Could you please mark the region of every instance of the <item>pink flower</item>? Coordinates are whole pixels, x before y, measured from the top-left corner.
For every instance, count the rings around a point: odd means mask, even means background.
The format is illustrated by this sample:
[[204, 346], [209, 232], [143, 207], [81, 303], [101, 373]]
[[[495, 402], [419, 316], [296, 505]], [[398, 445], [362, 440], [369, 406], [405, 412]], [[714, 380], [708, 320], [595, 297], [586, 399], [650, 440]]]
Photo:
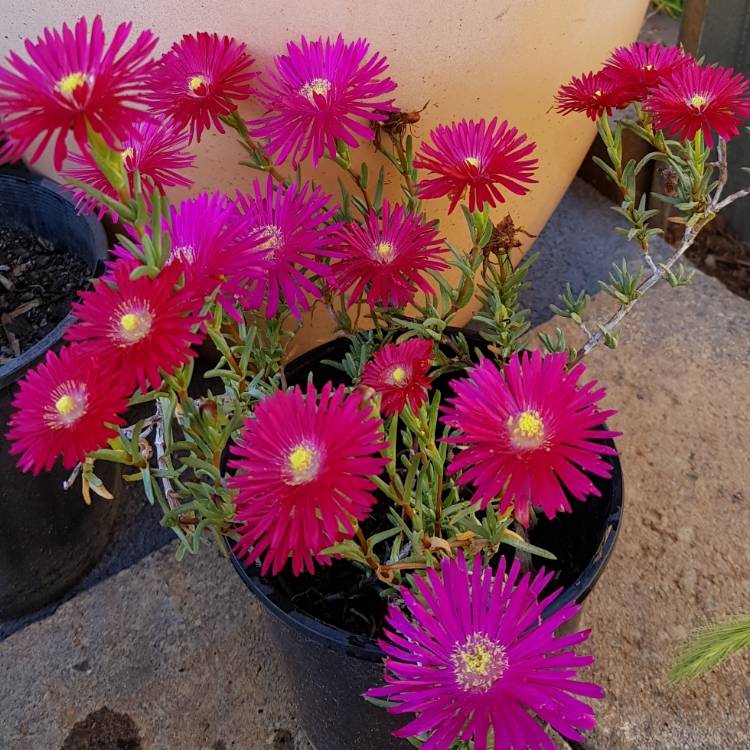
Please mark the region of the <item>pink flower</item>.
[[443, 417], [447, 424], [460, 430], [460, 434], [445, 440], [459, 448], [447, 472], [458, 473], [458, 485], [472, 483], [475, 488], [474, 498], [483, 508], [499, 496], [501, 513], [513, 506], [515, 516], [524, 526], [528, 526], [532, 506], [540, 508], [549, 519], [558, 512], [572, 510], [565, 490], [578, 500], [600, 494], [588, 475], [611, 477], [612, 466], [601, 456], [616, 454], [615, 449], [599, 441], [619, 434], [601, 428], [614, 411], [599, 411], [595, 405], [606, 395], [603, 388], [595, 390], [596, 380], [579, 386], [578, 382], [586, 368], [581, 364], [566, 373], [567, 354], [549, 354], [544, 357], [536, 350], [522, 355], [514, 354], [500, 371], [488, 358], [469, 371], [468, 378], [451, 381], [457, 395], [449, 400]]
[[274, 58], [275, 70], [268, 69], [256, 93], [259, 100], [269, 110], [269, 114], [249, 124], [254, 135], [268, 140], [268, 153], [276, 155], [276, 162], [281, 163], [290, 155], [294, 166], [311, 154], [314, 166], [327, 153], [333, 159], [336, 154], [336, 139], [353, 148], [358, 145], [358, 139], [372, 140], [374, 134], [369, 123], [373, 121], [386, 121], [389, 112], [394, 111], [393, 100], [383, 98], [397, 87], [390, 78], [382, 78], [387, 69], [387, 59], [377, 53], [366, 59], [370, 44], [363, 38], [347, 45], [339, 34], [335, 41], [328, 38], [310, 42], [303, 36], [298, 45], [292, 42], [287, 43], [287, 54]]
[[416, 413], [422, 404], [426, 402], [430, 379], [427, 374], [432, 364], [433, 343], [429, 340], [412, 338], [400, 344], [387, 344], [377, 352], [371, 360], [363, 368], [361, 383], [372, 388], [381, 396], [381, 411], [384, 416], [402, 412], [408, 402], [412, 412]]
[[593, 663], [593, 657], [575, 654], [573, 648], [587, 640], [590, 630], [557, 637], [556, 630], [575, 616], [580, 606], [567, 604], [545, 620], [542, 613], [559, 596], [561, 589], [542, 597], [553, 575], [540, 570], [533, 578], [527, 573], [521, 576], [517, 558], [507, 571], [506, 559], [502, 556], [496, 573], [482, 566], [481, 556], [475, 557], [470, 571], [463, 556], [442, 562], [442, 577], [433, 569], [413, 579], [414, 592], [402, 586], [401, 593], [408, 613], [391, 604], [381, 647], [386, 655], [386, 686], [368, 691], [367, 696], [392, 702], [391, 714], [413, 713], [416, 717], [393, 735], [424, 739], [423, 750], [448, 750], [464, 743], [476, 750], [553, 750], [557, 746], [545, 732], [544, 723], [570, 740], [583, 741], [580, 732], [595, 727], [594, 710], [580, 698], [601, 699], [605, 694], [598, 685], [577, 679], [578, 671]]
[[328, 562], [323, 550], [353, 536], [356, 528], [355, 522], [366, 518], [375, 502], [374, 484], [368, 476], [379, 474], [387, 461], [379, 454], [384, 446], [381, 420], [374, 418], [357, 392], [346, 396], [343, 385], [334, 391], [330, 382], [323, 387], [319, 399], [313, 384], [308, 384], [306, 395], [297, 387], [268, 396], [257, 405], [254, 417], [246, 421], [238, 443], [231, 450], [233, 457], [229, 465], [237, 473], [228, 479], [229, 486], [239, 491], [236, 499], [240, 538], [237, 549], [251, 563], [263, 557], [262, 572], [279, 573], [291, 556], [293, 574], [314, 570], [313, 561]]
[[209, 130], [212, 124], [221, 133], [225, 132], [220, 119], [235, 110], [237, 101], [247, 99], [252, 93], [251, 81], [258, 75], [252, 68], [254, 60], [246, 50], [246, 45], [230, 37], [200, 32], [195, 35], [184, 35], [158, 62], [149, 80], [150, 91], [148, 97], [152, 112], [173, 118], [181, 129], [189, 126], [190, 138], [199, 141], [203, 130]]
[[259, 235], [260, 250], [264, 256], [265, 269], [261, 279], [247, 300], [248, 308], [261, 309], [265, 303], [265, 313], [268, 318], [275, 316], [281, 302], [287, 305], [294, 316], [300, 319], [302, 312], [310, 308], [308, 297], [321, 298], [320, 279], [327, 280], [331, 279], [331, 270], [324, 260], [336, 254], [329, 246], [335, 226], [329, 225], [335, 211], [327, 206], [330, 198], [318, 188], [314, 188], [308, 183], [303, 185], [275, 186], [270, 175], [264, 187], [260, 181], [254, 179], [252, 195], [237, 194], [237, 206], [242, 215], [246, 217], [249, 230]]
[[428, 170], [437, 177], [420, 181], [417, 187], [420, 197], [428, 199], [451, 196], [449, 212], [453, 211], [468, 189], [469, 210], [482, 210], [485, 203], [495, 208], [497, 202], [504, 203], [505, 198], [500, 188], [524, 196], [528, 191], [527, 184], [536, 183], [532, 176], [538, 163], [537, 159], [528, 158], [537, 146], [515, 128], [509, 128], [506, 120], [497, 125], [497, 118], [493, 118], [487, 126], [483, 118], [476, 123], [472, 120], [438, 126], [429, 134], [433, 144], [423, 143], [413, 164]]
[[188, 290], [174, 288], [183, 272], [181, 263], [170, 264], [154, 279], [144, 276], [132, 281], [129, 274], [138, 266], [135, 262], [122, 259], [113, 264], [110, 277], [95, 280], [93, 290], [81, 292], [81, 301], [73, 304], [73, 314], [79, 319], [66, 333], [66, 339], [79, 343], [78, 349], [88, 354], [97, 362], [106, 362], [117, 374], [119, 381], [132, 392], [136, 383], [145, 394], [149, 383], [156, 389], [161, 383], [160, 370], [170, 373], [196, 356], [189, 346], [202, 340], [194, 331], [200, 320], [193, 315], [194, 303]]
[[[118, 149], [121, 154], [124, 171], [129, 181], [131, 195], [133, 191], [133, 175], [137, 170], [141, 175], [143, 193], [148, 197], [155, 191], [163, 195], [167, 187], [181, 186], [188, 187], [193, 183], [178, 171], [192, 167], [195, 156], [185, 150], [188, 141], [186, 133], [181, 132], [170, 122], [160, 123], [144, 120], [135, 124], [131, 133], [120, 145]], [[70, 155], [70, 161], [77, 166], [64, 170], [63, 175], [83, 182], [117, 200], [119, 196], [97, 164], [90, 151], [86, 149], [80, 154]], [[88, 213], [98, 206], [94, 198], [77, 187], [74, 191], [79, 209]], [[106, 212], [105, 205], [98, 205], [100, 216]], [[113, 211], [113, 218], [117, 218]]]
[[557, 111], [564, 115], [574, 112], [584, 113], [594, 122], [605, 113], [609, 116], [613, 110], [627, 106], [633, 98], [630, 94], [615, 84], [612, 79], [600, 71], [596, 73], [585, 73], [580, 77], [573, 77], [569, 83], [562, 86], [556, 95]]
[[118, 25], [109, 47], [105, 46], [105, 36], [101, 19], [98, 15], [93, 21], [90, 36], [86, 19], [81, 17], [73, 31], [64, 23], [61, 31], [46, 29], [36, 43], [26, 40], [25, 45], [30, 63], [13, 52], [8, 56], [8, 68], [0, 68], [0, 113], [7, 142], [0, 150], [0, 161], [20, 159], [41, 135], [41, 140], [29, 158], [31, 162], [36, 161], [55, 134], [54, 167], [59, 170], [67, 153], [66, 136], [70, 130], [82, 150], [87, 146], [86, 122], [114, 148], [118, 141], [126, 140], [133, 121], [144, 116], [137, 108], [144, 100], [142, 89], [151, 62], [149, 58], [157, 41], [150, 31], [143, 31], [129, 49], [122, 51], [132, 27], [131, 22]]
[[651, 90], [674, 71], [693, 62], [694, 58], [677, 47], [669, 47], [656, 43], [635, 42], [630, 45], [616, 49], [607, 61], [602, 71], [603, 76], [609, 80], [614, 90], [626, 92], [629, 100], [642, 101]]
[[171, 243], [170, 263], [178, 262], [184, 271], [186, 292], [192, 295], [198, 310], [218, 287], [217, 299], [232, 317], [237, 318], [237, 303], [247, 307], [255, 293], [255, 285], [264, 283], [267, 266], [263, 244], [264, 238], [254, 231], [248, 220], [239, 213], [234, 203], [225, 194], [215, 193], [211, 195], [202, 193], [195, 198], [183, 201], [176, 207], [171, 205], [168, 232]]
[[349, 305], [356, 303], [366, 290], [367, 304], [397, 307], [411, 303], [419, 290], [431, 295], [434, 291], [424, 276], [426, 271], [444, 271], [448, 266], [440, 257], [448, 251], [445, 242], [439, 235], [436, 223], [425, 223], [424, 216], [406, 212], [400, 204], [393, 206], [385, 200], [382, 207], [382, 222], [372, 210], [364, 226], [353, 222], [346, 225], [337, 233], [337, 248], [340, 259], [333, 267], [338, 288], [343, 292], [353, 286], [349, 299]]
[[748, 94], [750, 83], [742, 74], [717, 66], [704, 67], [697, 64], [692, 64], [677, 69], [649, 94], [645, 107], [653, 116], [654, 128], [666, 130], [669, 135], [690, 141], [700, 130], [709, 148], [713, 145], [713, 131], [725, 141], [737, 136], [743, 119], [750, 116], [750, 98]]
[[108, 440], [117, 436], [116, 426], [125, 424], [120, 414], [127, 408], [127, 395], [115, 377], [103, 377], [101, 364], [95, 362], [76, 347], [65, 347], [58, 353], [48, 351], [44, 362], [28, 372], [20, 384], [13, 402], [14, 412], [9, 422], [8, 439], [11, 443], [10, 454], [21, 454], [18, 464], [23, 471], [32, 471], [36, 476], [41, 470], [49, 471], [60, 455], [65, 468], [71, 468], [85, 459], [87, 454], [107, 445]]

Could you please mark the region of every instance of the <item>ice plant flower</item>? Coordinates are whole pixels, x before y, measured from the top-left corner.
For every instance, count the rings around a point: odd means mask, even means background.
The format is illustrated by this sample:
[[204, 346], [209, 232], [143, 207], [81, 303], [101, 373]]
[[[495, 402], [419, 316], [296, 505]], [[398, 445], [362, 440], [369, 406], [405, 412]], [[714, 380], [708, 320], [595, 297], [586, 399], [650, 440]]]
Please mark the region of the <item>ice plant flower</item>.
[[51, 139], [55, 136], [54, 155], [55, 168], [59, 170], [67, 153], [66, 136], [70, 130], [82, 150], [87, 144], [86, 122], [113, 147], [127, 137], [133, 121], [144, 117], [138, 106], [144, 102], [143, 87], [150, 64], [150, 56], [158, 39], [149, 31], [143, 31], [129, 48], [124, 47], [132, 28], [132, 23], [120, 23], [108, 47], [101, 18], [97, 16], [89, 28], [87, 20], [82, 17], [72, 30], [64, 23], [61, 31], [46, 29], [36, 42], [27, 39], [25, 45], [30, 62], [11, 51], [5, 68], [0, 68], [0, 116], [6, 143], [0, 149], [0, 161], [16, 160], [27, 154], [37, 139], [42, 138], [28, 159], [32, 162], [37, 160]]
[[569, 83], [562, 86], [555, 96], [558, 112], [564, 115], [574, 112], [585, 113], [593, 122], [604, 114], [611, 115], [613, 110], [627, 106], [634, 97], [629, 96], [628, 92], [616, 85], [610, 77], [600, 71], [595, 73], [585, 73], [578, 77], [573, 77]]
[[173, 118], [180, 128], [189, 128], [190, 138], [200, 141], [202, 132], [213, 126], [221, 133], [225, 133], [221, 119], [236, 109], [236, 102], [247, 99], [252, 94], [252, 82], [258, 73], [252, 69], [254, 62], [245, 45], [228, 36], [200, 32], [195, 35], [185, 35], [159, 60], [150, 77], [148, 99], [152, 112]]
[[748, 93], [750, 82], [741, 74], [719, 66], [703, 66], [692, 64], [675, 70], [663, 83], [653, 90], [646, 102], [645, 107], [653, 116], [654, 128], [666, 130], [669, 135], [685, 140], [692, 140], [700, 131], [709, 147], [713, 146], [713, 132], [725, 140], [729, 140], [737, 135], [743, 119], [750, 117], [750, 97]]
[[194, 331], [200, 321], [195, 317], [192, 296], [186, 289], [176, 289], [176, 284], [183, 273], [182, 264], [174, 263], [164, 268], [155, 279], [143, 276], [133, 280], [129, 276], [137, 264], [122, 258], [112, 266], [111, 275], [94, 282], [93, 289], [80, 293], [81, 301], [73, 304], [73, 313], [78, 320], [66, 332], [67, 339], [78, 343], [79, 348], [97, 361], [105, 361], [111, 364], [119, 380], [132, 392], [136, 384], [146, 393], [149, 382], [153, 388], [158, 388], [162, 380], [160, 369], [171, 374], [176, 367], [187, 362], [195, 356], [190, 346], [202, 340]]
[[250, 308], [259, 309], [265, 305], [265, 315], [269, 318], [274, 317], [282, 301], [298, 319], [310, 307], [309, 297], [317, 298], [321, 296], [320, 283], [313, 280], [316, 276], [326, 280], [331, 280], [330, 267], [324, 261], [336, 253], [329, 247], [335, 226], [330, 225], [335, 209], [327, 207], [331, 197], [307, 183], [303, 185], [276, 186], [269, 175], [265, 185], [257, 179], [253, 182], [252, 193], [238, 194], [236, 203], [239, 211], [247, 220], [248, 230], [259, 235], [259, 246], [264, 262], [263, 276], [246, 302]]
[[247, 305], [255, 284], [262, 283], [267, 265], [264, 259], [263, 238], [251, 228], [247, 219], [238, 212], [234, 202], [222, 193], [202, 194], [170, 207], [168, 232], [171, 243], [170, 263], [178, 262], [185, 272], [185, 291], [193, 296], [197, 309], [202, 307], [206, 298], [218, 288], [217, 298], [230, 315], [237, 318], [236, 303]]
[[326, 153], [333, 159], [336, 155], [336, 141], [340, 140], [352, 148], [358, 145], [359, 139], [372, 140], [375, 135], [369, 123], [385, 121], [394, 107], [388, 96], [397, 86], [389, 77], [383, 77], [388, 68], [386, 58], [377, 52], [368, 57], [369, 44], [364, 38], [347, 44], [340, 35], [334, 41], [330, 37], [309, 42], [303, 35], [298, 45], [291, 41], [287, 45], [287, 54], [274, 58], [274, 69], [268, 69], [257, 88], [257, 98], [269, 110], [265, 116], [250, 123], [252, 134], [268, 141], [267, 152], [275, 156], [277, 164], [291, 156], [293, 166], [311, 155], [314, 166]]
[[51, 350], [47, 352], [45, 360], [27, 374], [21, 381], [13, 402], [14, 411], [9, 422], [8, 440], [11, 454], [20, 454], [19, 467], [34, 474], [50, 470], [60, 455], [65, 468], [71, 468], [84, 459], [88, 453], [107, 445], [109, 439], [117, 436], [116, 426], [125, 425], [120, 415], [126, 410], [128, 396], [115, 379], [102, 377], [102, 367], [75, 347], [65, 347], [57, 353]]
[[634, 101], [643, 101], [651, 89], [660, 83], [674, 71], [695, 61], [692, 57], [679, 47], [664, 46], [657, 43], [634, 42], [630, 45], [616, 49], [607, 61], [602, 71], [603, 78], [608, 79], [613, 90], [621, 92], [623, 99]]
[[499, 496], [501, 513], [511, 507], [520, 523], [528, 527], [532, 507], [539, 507], [549, 519], [559, 512], [572, 510], [565, 491], [580, 501], [590, 495], [601, 495], [588, 474], [611, 477], [612, 466], [602, 456], [613, 455], [616, 450], [600, 441], [620, 434], [602, 428], [606, 419], [617, 412], [598, 410], [597, 403], [606, 395], [603, 388], [596, 389], [596, 381], [578, 385], [586, 367], [580, 364], [566, 373], [567, 355], [563, 353], [542, 355], [538, 349], [529, 354], [513, 354], [501, 370], [487, 358], [471, 369], [467, 378], [452, 381], [456, 396], [449, 398], [444, 413], [444, 421], [461, 432], [445, 440], [458, 448], [448, 470], [450, 474], [458, 473], [458, 485], [474, 484], [474, 499], [484, 507]]
[[395, 413], [401, 413], [408, 403], [415, 414], [427, 399], [427, 390], [430, 384], [428, 372], [432, 364], [432, 355], [433, 343], [429, 340], [413, 338], [399, 344], [387, 344], [376, 353], [363, 369], [361, 383], [372, 388], [381, 398], [381, 412], [385, 416]]
[[482, 210], [486, 203], [495, 208], [496, 202], [505, 203], [505, 197], [501, 189], [523, 196], [529, 191], [527, 185], [537, 182], [532, 178], [539, 160], [529, 157], [537, 145], [515, 128], [509, 128], [507, 120], [497, 124], [497, 118], [493, 118], [487, 125], [482, 118], [478, 122], [462, 120], [448, 126], [440, 125], [430, 132], [431, 144], [423, 142], [414, 162], [415, 167], [428, 169], [435, 177], [421, 180], [417, 187], [419, 196], [428, 199], [450, 196], [450, 213], [468, 190], [469, 210]]
[[382, 422], [374, 417], [357, 392], [347, 395], [343, 386], [335, 390], [329, 381], [318, 395], [314, 386], [309, 384], [305, 393], [298, 387], [266, 397], [257, 406], [254, 417], [246, 421], [237, 445], [232, 446], [229, 466], [236, 473], [228, 478], [228, 485], [238, 491], [236, 499], [240, 538], [235, 549], [251, 563], [262, 558], [262, 572], [279, 573], [290, 557], [293, 573], [314, 572], [314, 560], [325, 563], [329, 559], [321, 553], [328, 547], [353, 536], [357, 522], [366, 518], [375, 502], [374, 484], [368, 476], [379, 474], [387, 461], [379, 453], [384, 448]]
[[595, 727], [594, 709], [581, 699], [602, 699], [605, 693], [598, 685], [578, 679], [577, 671], [593, 663], [593, 657], [575, 653], [574, 648], [587, 640], [590, 630], [557, 637], [555, 630], [575, 616], [580, 606], [568, 604], [543, 621], [543, 611], [559, 596], [560, 590], [541, 598], [553, 573], [521, 574], [517, 558], [509, 567], [502, 556], [496, 574], [476, 557], [470, 571], [462, 554], [453, 560], [445, 559], [440, 574], [433, 569], [426, 570], [426, 577], [414, 576], [414, 592], [402, 586], [401, 592], [408, 614], [396, 605], [390, 605], [385, 637], [379, 643], [385, 654], [386, 686], [369, 690], [366, 696], [391, 701], [391, 714], [416, 714], [416, 718], [394, 733], [396, 737], [424, 739], [423, 750], [448, 750], [460, 741], [477, 750], [553, 750], [556, 746], [540, 722], [545, 722], [567, 739], [582, 742], [581, 732]]
[[[138, 171], [141, 178], [141, 185], [146, 198], [155, 191], [163, 195], [166, 188], [178, 186], [189, 187], [193, 182], [180, 172], [193, 166], [194, 155], [185, 150], [188, 142], [187, 134], [181, 131], [171, 122], [159, 123], [149, 120], [143, 120], [136, 124], [127, 138], [120, 145], [117, 151], [121, 154], [123, 172], [128, 177], [131, 195], [133, 190], [133, 174]], [[80, 154], [71, 154], [69, 160], [75, 166], [67, 168], [62, 174], [80, 181], [115, 199], [121, 198], [94, 160], [90, 150], [86, 149]], [[95, 198], [77, 187], [74, 191], [80, 210], [89, 212], [98, 206]], [[99, 205], [100, 217], [106, 210], [106, 206]], [[118, 216], [112, 211], [115, 221]]]
[[393, 206], [386, 199], [382, 207], [382, 221], [372, 209], [364, 225], [352, 222], [339, 229], [336, 244], [340, 260], [333, 265], [337, 287], [343, 292], [352, 287], [348, 300], [350, 305], [356, 303], [366, 291], [368, 305], [380, 304], [385, 307], [397, 307], [411, 303], [419, 289], [430, 295], [434, 291], [426, 278], [426, 270], [443, 271], [449, 266], [440, 257], [448, 251], [444, 241], [439, 235], [436, 223], [426, 223], [424, 216], [406, 212], [400, 203]]

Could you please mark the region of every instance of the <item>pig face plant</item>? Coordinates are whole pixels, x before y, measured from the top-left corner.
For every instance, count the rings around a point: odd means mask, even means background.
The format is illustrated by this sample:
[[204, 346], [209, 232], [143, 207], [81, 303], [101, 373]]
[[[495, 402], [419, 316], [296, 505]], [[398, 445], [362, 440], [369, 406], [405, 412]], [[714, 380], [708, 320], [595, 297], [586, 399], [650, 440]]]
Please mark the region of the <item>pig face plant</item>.
[[[561, 330], [532, 339], [519, 299], [531, 260], [513, 260], [523, 232], [509, 216], [494, 218], [509, 194], [524, 196], [534, 187], [537, 164], [534, 141], [499, 117], [438, 125], [418, 145], [412, 132], [420, 112], [399, 109], [387, 59], [362, 39], [300, 37], [260, 72], [245, 42], [204, 32], [185, 36], [154, 61], [155, 38], [121, 23], [108, 43], [99, 17], [26, 41], [26, 57], [13, 53], [0, 71], [1, 158], [36, 160], [49, 145], [82, 210], [111, 214], [120, 233], [107, 273], [80, 295], [66, 348], [48, 355], [20, 384], [8, 433], [21, 468], [37, 474], [61, 460], [82, 483], [84, 501], [111, 496], [95, 472], [97, 461], [121, 463], [126, 481], [140, 482], [180, 541], [176, 554], [196, 553], [206, 538], [269, 582], [324, 579], [347, 565], [358, 584], [376, 590], [380, 606], [363, 615], [367, 635], [378, 638], [385, 665], [385, 686], [372, 685], [366, 696], [405, 720], [395, 734], [426, 750], [553, 748], [552, 732], [576, 742], [596, 723], [592, 702], [603, 697], [602, 689], [578, 674], [593, 658], [577, 651], [589, 634], [570, 627], [580, 605], [563, 594], [554, 553], [533, 543], [536, 525], [571, 515], [581, 519], [613, 481], [616, 454], [604, 389], [587, 377], [584, 358], [600, 344], [615, 348], [622, 319], [656, 284], [686, 285], [691, 277], [678, 262], [695, 237], [719, 210], [749, 191], [726, 196], [726, 144], [750, 113], [747, 81], [731, 71], [699, 63], [679, 49], [639, 44], [616, 50], [601, 71], [585, 74], [559, 89], [558, 111], [583, 113], [596, 122], [610, 159], [600, 165], [622, 191], [623, 232], [642, 249], [642, 263], [617, 265], [602, 286], [617, 306], [608, 320], [587, 319], [588, 295], [566, 288], [554, 310], [580, 328], [581, 342], [568, 341]], [[169, 189], [190, 186], [191, 146], [210, 130], [234, 132], [252, 178], [238, 194], [204, 193], [171, 204]], [[685, 237], [663, 264], [651, 256], [653, 210], [635, 188], [635, 176], [653, 159], [669, 172], [666, 202], [674, 206]], [[311, 315], [330, 316], [345, 351], [337, 360], [322, 361], [290, 383], [294, 339]], [[467, 247], [452, 247], [427, 212], [432, 201], [445, 201], [467, 219]], [[653, 149], [640, 163], [622, 161], [622, 131], [637, 132]], [[341, 168], [340, 193], [335, 199], [315, 184], [316, 168], [325, 160]], [[477, 335], [450, 325], [475, 300]], [[353, 158], [360, 148], [378, 153], [382, 163], [376, 175]], [[247, 98], [260, 102], [264, 115], [247, 121], [237, 108]], [[144, 416], [127, 426], [126, 413], [135, 406]], [[631, 111], [611, 126], [610, 114], [627, 107]], [[395, 175], [401, 191], [385, 190]]]

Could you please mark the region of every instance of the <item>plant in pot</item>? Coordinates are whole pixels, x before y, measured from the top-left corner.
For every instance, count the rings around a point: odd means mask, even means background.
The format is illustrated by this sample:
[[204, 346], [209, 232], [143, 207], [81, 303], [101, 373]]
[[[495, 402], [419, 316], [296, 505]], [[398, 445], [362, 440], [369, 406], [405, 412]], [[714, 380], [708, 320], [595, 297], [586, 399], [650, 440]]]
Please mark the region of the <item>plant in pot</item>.
[[[61, 467], [32, 478], [18, 470], [5, 437], [5, 428], [11, 413], [12, 394], [18, 380], [49, 351], [60, 346], [65, 331], [73, 321], [69, 311], [78, 289], [103, 271], [108, 249], [103, 227], [92, 217], [78, 215], [69, 193], [57, 184], [14, 167], [13, 171], [0, 170], [0, 426], [0, 466], [3, 521], [0, 525], [0, 619], [15, 618], [44, 606], [63, 594], [91, 568], [106, 546], [119, 509], [116, 497], [105, 503], [84, 505], [75, 494], [66, 492], [63, 485], [69, 473]], [[120, 469], [112, 465], [102, 467], [102, 479], [115, 492]]]
[[[577, 674], [593, 660], [576, 650], [589, 636], [576, 625], [580, 607], [614, 548], [622, 504], [622, 478], [600, 386], [586, 376], [584, 357], [600, 344], [615, 347], [620, 321], [661, 280], [680, 287], [690, 280], [678, 261], [703, 225], [742, 192], [724, 198], [727, 140], [750, 110], [745, 79], [697, 62], [680, 50], [640, 44], [617, 50], [602, 71], [574, 79], [558, 93], [561, 112], [584, 112], [598, 122], [611, 161], [601, 165], [622, 191], [623, 230], [643, 250], [640, 268], [617, 265], [603, 287], [618, 303], [610, 318], [597, 324], [586, 319], [587, 296], [565, 289], [555, 310], [581, 328], [581, 344], [568, 343], [560, 330], [533, 343], [519, 299], [531, 258], [515, 267], [509, 258], [521, 231], [510, 218], [491, 217], [509, 191], [525, 195], [535, 179], [534, 143], [505, 122], [464, 120], [438, 127], [417, 147], [411, 130], [420, 114], [396, 109], [385, 57], [341, 38], [295, 41], [259, 76], [243, 42], [200, 32], [185, 36], [151, 67], [140, 124], [124, 136], [109, 121], [125, 121], [99, 83], [119, 61], [109, 57], [99, 68], [61, 69], [40, 82], [37, 69], [13, 58], [21, 89], [31, 95], [47, 84], [78, 116], [75, 186], [87, 204], [115, 212], [123, 228], [116, 262], [76, 306], [69, 347], [27, 376], [18, 394], [10, 435], [23, 468], [43, 468], [58, 455], [90, 472], [96, 461], [124, 464], [128, 481], [139, 481], [179, 539], [178, 556], [199, 551], [203, 539], [215, 540], [264, 607], [297, 692], [304, 728], [317, 748], [423, 747], [429, 750], [552, 747], [555, 732], [576, 743], [595, 722], [592, 700], [603, 698], [600, 688]], [[235, 130], [249, 167], [263, 174], [234, 198], [216, 192], [169, 205], [163, 189], [180, 168], [174, 139], [184, 132], [197, 141], [208, 128]], [[661, 265], [650, 254], [652, 212], [635, 192], [635, 176], [645, 163], [622, 163], [621, 134], [628, 126], [648, 142], [671, 176], [669, 196], [686, 228], [683, 242]], [[332, 317], [341, 335], [328, 344], [289, 361], [303, 310]], [[466, 217], [469, 249], [450, 247], [426, 213], [431, 201], [446, 199]], [[87, 24], [31, 44], [32, 59], [75, 59], [64, 52], [87, 43]], [[220, 355], [196, 399], [187, 392], [194, 378], [195, 346], [208, 338]], [[13, 129], [23, 105], [0, 86], [0, 105], [15, 154], [28, 148], [30, 132]], [[312, 179], [323, 158], [342, 168], [340, 199], [325, 195]], [[353, 151], [367, 143], [383, 156], [377, 176], [354, 162]], [[450, 323], [476, 295], [483, 304], [472, 329], [457, 330]], [[264, 117], [245, 123], [235, 103], [253, 94], [268, 108]], [[152, 404], [153, 412], [128, 428], [120, 417], [129, 404]], [[384, 182], [395, 177], [403, 185], [399, 202], [384, 199]], [[636, 116], [610, 126], [608, 114], [632, 103]], [[54, 128], [57, 98], [34, 121]], [[455, 286], [442, 275], [451, 266], [461, 274]], [[66, 129], [56, 143], [66, 157]]]

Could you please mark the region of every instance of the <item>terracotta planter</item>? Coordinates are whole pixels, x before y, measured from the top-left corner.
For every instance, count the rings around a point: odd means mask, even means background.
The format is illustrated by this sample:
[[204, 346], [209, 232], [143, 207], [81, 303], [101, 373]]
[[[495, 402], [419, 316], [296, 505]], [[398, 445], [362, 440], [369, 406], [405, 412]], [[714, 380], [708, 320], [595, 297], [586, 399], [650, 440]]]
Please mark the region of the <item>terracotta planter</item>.
[[[616, 3], [597, 0], [483, 0], [436, 3], [429, 0], [382, 0], [375, 6], [363, 2], [291, 0], [283, 2], [215, 0], [208, 6], [199, 0], [134, 5], [126, 0], [111, 0], [104, 16], [110, 30], [119, 20], [132, 20], [136, 28], [149, 26], [162, 37], [162, 50], [183, 34], [203, 30], [231, 34], [246, 42], [262, 69], [289, 39], [341, 33], [350, 40], [362, 36], [389, 58], [391, 75], [399, 84], [395, 101], [402, 109], [417, 110], [430, 101], [413, 133], [419, 138], [426, 137], [433, 126], [456, 119], [500, 116], [538, 143], [538, 185], [523, 199], [512, 198], [494, 212], [496, 222], [510, 212], [516, 223], [535, 235], [541, 230], [575, 174], [594, 136], [594, 125], [583, 117], [561, 117], [552, 110], [553, 96], [559, 85], [573, 75], [599, 66], [613, 47], [634, 40], [638, 32], [649, 0], [622, 0]], [[199, 145], [194, 191], [244, 189], [258, 173], [236, 164], [243, 155], [234, 138], [210, 131]], [[98, 0], [81, 0], [64, 20], [56, 0], [41, 0], [32, 7], [23, 0], [6, 0], [5, 37], [0, 40], [0, 55], [20, 47], [19, 39], [41, 32], [42, 28], [102, 12]], [[434, 201], [430, 209], [451, 241], [464, 247], [467, 235], [460, 210], [447, 217], [447, 201]], [[300, 352], [330, 338], [330, 322], [321, 314], [298, 339]], [[338, 194], [336, 166], [327, 163], [314, 177], [334, 195]], [[382, 160], [367, 146], [355, 151], [355, 161], [367, 160], [373, 176]], [[241, 106], [241, 113], [250, 119], [262, 113], [250, 102]], [[397, 185], [390, 185], [391, 194], [398, 195]], [[51, 171], [50, 160], [42, 163]]]

